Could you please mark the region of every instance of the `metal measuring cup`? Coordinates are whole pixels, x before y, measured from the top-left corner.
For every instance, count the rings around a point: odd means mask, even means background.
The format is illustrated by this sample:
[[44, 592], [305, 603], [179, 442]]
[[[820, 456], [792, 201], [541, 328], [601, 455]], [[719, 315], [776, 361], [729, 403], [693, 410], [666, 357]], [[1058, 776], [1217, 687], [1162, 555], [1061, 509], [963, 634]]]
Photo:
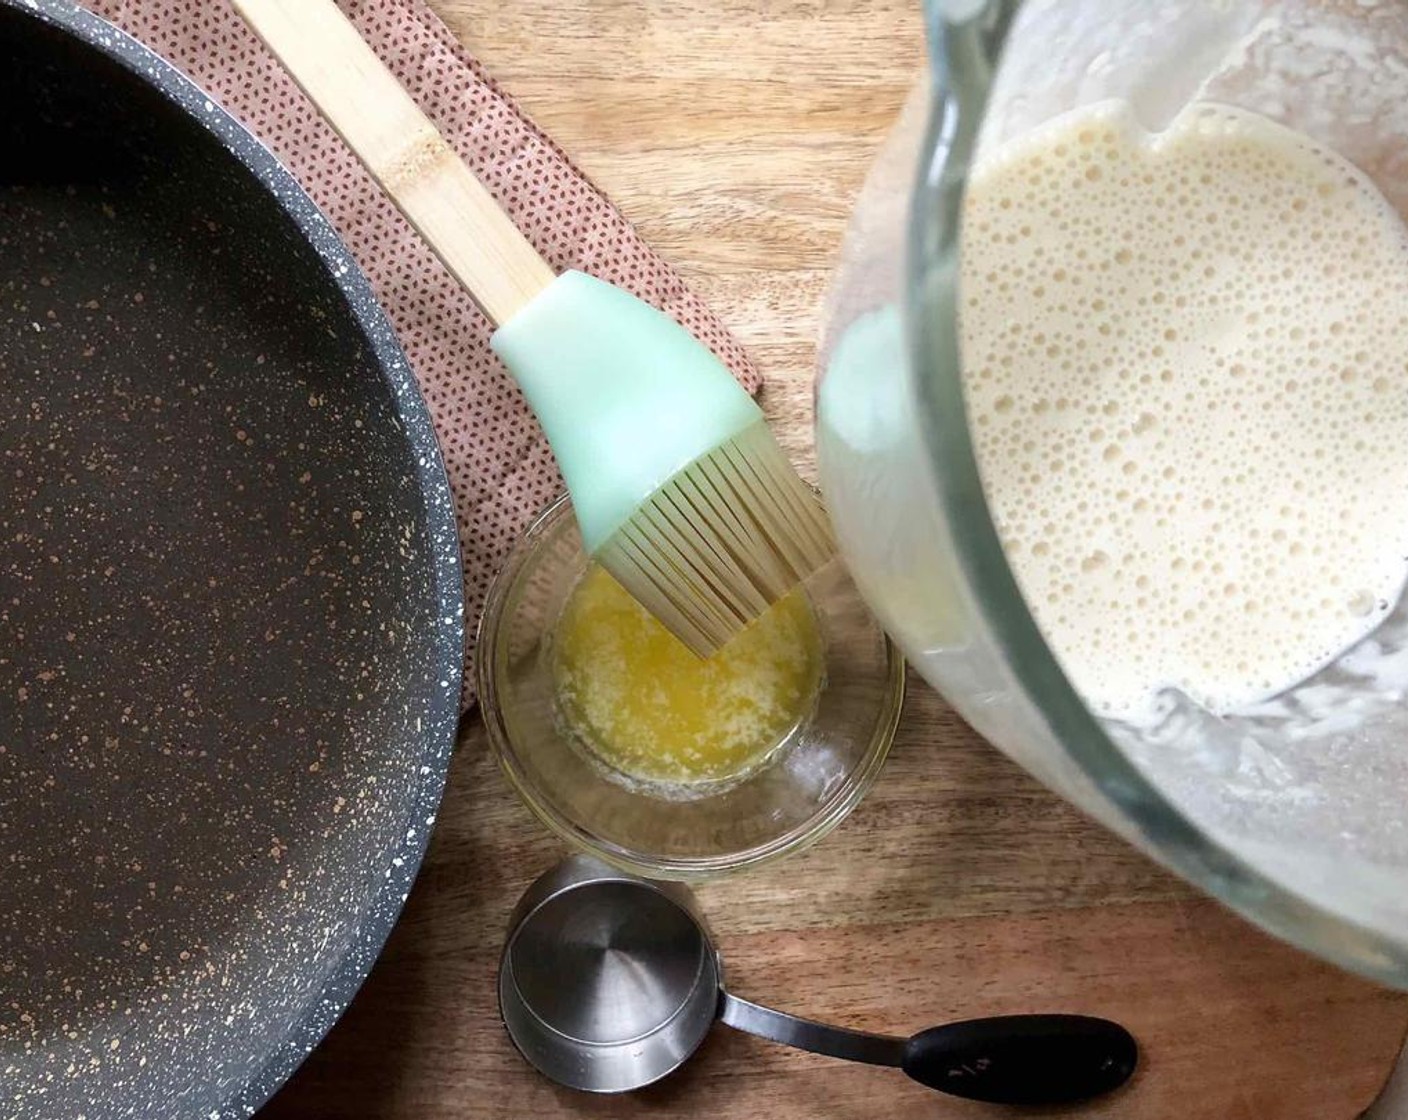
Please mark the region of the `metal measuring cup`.
[[722, 962], [691, 893], [680, 884], [655, 882], [623, 873], [587, 856], [572, 856], [539, 878], [525, 893], [513, 915], [498, 974], [500, 1007], [509, 1035], [526, 1060], [550, 1079], [571, 1088], [607, 1093], [640, 1089], [671, 1073], [694, 1053], [717, 1018], [732, 1027], [788, 1045], [848, 1060], [897, 1067], [922, 1084], [956, 1096], [997, 1103], [1059, 1105], [1112, 1091], [1130, 1078], [1137, 1062], [1137, 1045], [1125, 1028], [1104, 1019], [1070, 1015], [1024, 1015], [978, 1019], [931, 1028], [907, 1038], [855, 1031], [807, 1020], [751, 1003], [724, 990]]

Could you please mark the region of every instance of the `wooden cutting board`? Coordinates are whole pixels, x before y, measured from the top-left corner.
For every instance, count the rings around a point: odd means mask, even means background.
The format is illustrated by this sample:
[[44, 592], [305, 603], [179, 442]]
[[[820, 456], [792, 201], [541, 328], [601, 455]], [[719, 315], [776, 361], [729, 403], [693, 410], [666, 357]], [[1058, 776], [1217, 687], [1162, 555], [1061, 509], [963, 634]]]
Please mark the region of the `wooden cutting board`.
[[[1408, 997], [1385, 992], [1275, 943], [1176, 881], [1055, 798], [982, 742], [916, 677], [891, 762], [869, 798], [840, 829], [810, 853], [700, 891], [737, 993], [787, 1009], [867, 1029], [906, 1032], [959, 1016], [1037, 1010], [1098, 1012], [1126, 1023], [1143, 1042], [1145, 1065], [1132, 1087], [1094, 1108], [1061, 1114], [1146, 1120], [1352, 1120], [1384, 1082], [1408, 1023]], [[741, 334], [769, 378], [765, 404], [799, 460], [809, 456], [811, 375], [822, 298], [853, 198], [883, 133], [919, 68], [918, 0], [514, 0], [431, 0], [451, 28]], [[264, 1114], [273, 1118], [657, 1117], [996, 1118], [1010, 1113], [941, 1098], [889, 1071], [842, 1065], [718, 1029], [686, 1070], [655, 1089], [627, 1098], [589, 1098], [551, 1088], [514, 1054], [496, 1015], [493, 974], [506, 920], [519, 893], [562, 852], [510, 794], [488, 758], [482, 727], [467, 723], [427, 865], [382, 961], [342, 1022]]]
[[[833, 835], [803, 855], [699, 891], [738, 994], [810, 1015], [867, 1029], [906, 1032], [944, 1020], [980, 1014], [1056, 1009], [1102, 1014], [1125, 1022], [1144, 1045], [1144, 1068], [1130, 1089], [1076, 1115], [1144, 1120], [1352, 1120], [1384, 1081], [1408, 1021], [1408, 1002], [1272, 941], [1157, 869], [1030, 780], [969, 732], [917, 679], [889, 766], [866, 802]], [[512, 1049], [497, 1017], [493, 982], [501, 939], [518, 893], [562, 852], [509, 793], [492, 763], [477, 719], [464, 736], [427, 864], [384, 957], [340, 1024], [268, 1110], [270, 1119], [500, 1120], [557, 1117], [765, 1117], [771, 1120], [996, 1119], [1009, 1113], [940, 1098], [897, 1074], [796, 1053], [719, 1028], [685, 1071], [654, 1089], [627, 1098], [593, 1098], [555, 1089], [529, 1070]]]

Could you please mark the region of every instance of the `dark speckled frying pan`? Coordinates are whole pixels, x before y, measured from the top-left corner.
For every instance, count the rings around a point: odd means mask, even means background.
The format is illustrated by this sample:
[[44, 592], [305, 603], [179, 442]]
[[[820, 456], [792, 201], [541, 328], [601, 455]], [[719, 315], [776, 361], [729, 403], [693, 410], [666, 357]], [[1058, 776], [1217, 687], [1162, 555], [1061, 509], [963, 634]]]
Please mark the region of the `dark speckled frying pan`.
[[457, 717], [463, 626], [457, 545], [447, 486], [428, 417], [394, 339], [348, 254], [303, 193], [273, 159], [172, 68], [66, 0], [0, 0], [0, 1116], [39, 1120], [248, 1116], [278, 1086], [343, 1009], [379, 949], [410, 885], [437, 805]]

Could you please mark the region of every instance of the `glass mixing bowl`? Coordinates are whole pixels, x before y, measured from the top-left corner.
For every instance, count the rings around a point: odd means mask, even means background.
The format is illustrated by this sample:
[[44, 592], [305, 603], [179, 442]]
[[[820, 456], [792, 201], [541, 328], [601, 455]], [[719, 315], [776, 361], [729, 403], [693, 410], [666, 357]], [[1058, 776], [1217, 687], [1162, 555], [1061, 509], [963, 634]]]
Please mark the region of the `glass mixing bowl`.
[[930, 0], [930, 76], [913, 94], [861, 197], [832, 299], [817, 392], [819, 461], [828, 504], [857, 586], [912, 662], [976, 729], [1028, 770], [1133, 843], [1274, 934], [1370, 977], [1408, 989], [1408, 673], [1408, 609], [1401, 603], [1376, 632], [1309, 681], [1249, 713], [1217, 719], [1189, 702], [1176, 703], [1161, 726], [1141, 731], [1096, 717], [1068, 682], [1019, 593], [985, 502], [966, 421], [955, 313], [960, 201], [975, 150], [1011, 138], [1072, 107], [1111, 97], [1125, 99], [1154, 130], [1192, 100], [1230, 103], [1276, 120], [1329, 145], [1365, 172], [1400, 213], [1408, 215], [1408, 5], [1386, 0]]
[[626, 870], [656, 878], [697, 879], [750, 866], [809, 845], [833, 829], [859, 801], [881, 770], [899, 720], [904, 688], [904, 661], [865, 607], [842, 564], [833, 563], [809, 580], [804, 588], [821, 632], [823, 679], [813, 707], [756, 768], [737, 781], [692, 787], [685, 796], [625, 778], [601, 761], [561, 720], [554, 686], [553, 634], [567, 599], [588, 566], [569, 500], [562, 498], [541, 515], [513, 551], [489, 593], [477, 643], [479, 693], [493, 751], [510, 783], [543, 823], [573, 845]]

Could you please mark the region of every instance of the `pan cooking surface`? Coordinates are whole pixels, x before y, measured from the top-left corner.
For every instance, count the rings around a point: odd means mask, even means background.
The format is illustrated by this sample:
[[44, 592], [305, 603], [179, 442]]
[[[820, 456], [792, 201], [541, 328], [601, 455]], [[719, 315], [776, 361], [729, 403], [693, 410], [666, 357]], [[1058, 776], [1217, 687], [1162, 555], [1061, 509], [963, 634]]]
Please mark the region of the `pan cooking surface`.
[[375, 314], [348, 298], [299, 225], [317, 218], [281, 206], [210, 134], [117, 64], [0, 2], [0, 663], [0, 1116], [217, 1116], [250, 1081], [280, 1077], [335, 1016], [400, 905], [437, 797], [458, 694], [461, 619], [447, 494], [421, 408]]

